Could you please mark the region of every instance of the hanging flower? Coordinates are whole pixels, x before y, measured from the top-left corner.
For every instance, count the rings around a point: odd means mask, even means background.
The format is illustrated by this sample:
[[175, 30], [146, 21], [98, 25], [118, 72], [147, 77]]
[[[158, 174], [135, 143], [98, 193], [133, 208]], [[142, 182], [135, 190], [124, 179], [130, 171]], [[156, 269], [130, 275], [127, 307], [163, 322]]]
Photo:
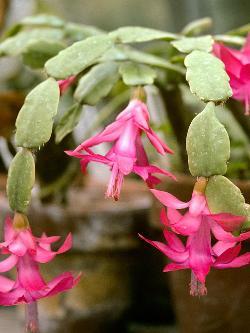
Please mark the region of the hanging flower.
[[71, 76], [66, 79], [62, 80], [60, 80], [58, 81], [59, 89], [60, 89], [60, 93], [61, 95], [64, 94], [74, 81], [76, 77], [77, 76]]
[[233, 98], [240, 101], [244, 102], [245, 106], [245, 114], [248, 115], [250, 114], [250, 33], [246, 40], [245, 44], [241, 50], [237, 50], [229, 47], [224, 46], [223, 44], [217, 43], [214, 44], [213, 51], [216, 56], [221, 59], [230, 78], [230, 84], [233, 91]]
[[15, 281], [0, 275], [0, 305], [9, 306], [21, 303], [31, 303], [41, 298], [55, 295], [70, 289], [79, 281], [80, 276], [75, 278], [71, 273], [66, 272], [58, 276], [51, 281], [46, 283], [40, 273], [38, 264], [50, 262], [58, 254], [64, 253], [70, 249], [72, 245], [72, 237], [70, 233], [61, 247], [56, 251], [51, 251], [51, 244], [61, 239], [57, 236], [48, 237], [44, 234], [39, 238], [34, 237], [24, 216], [20, 214], [16, 214], [14, 224], [9, 217], [5, 219], [4, 242], [0, 243], [0, 253], [9, 255], [6, 259], [0, 262], [0, 273], [7, 272], [16, 266], [17, 272], [17, 276]]
[[[233, 236], [232, 231], [239, 229], [246, 218], [226, 213], [213, 214], [209, 211], [204, 193], [195, 190], [190, 201], [186, 203], [179, 200], [169, 193], [157, 190], [151, 190], [159, 201], [168, 207], [167, 212], [163, 208], [161, 212], [161, 220], [164, 226], [164, 236], [167, 243], [152, 241], [140, 235], [141, 238], [155, 247], [172, 260], [172, 263], [166, 265], [163, 271], [165, 272], [183, 269], [191, 269], [191, 274], [190, 295], [205, 295], [207, 291], [205, 284], [206, 277], [212, 267], [220, 269], [238, 267], [246, 265], [250, 263], [250, 252], [240, 255], [241, 247], [241, 241], [250, 238], [250, 232], [243, 233], [238, 236]], [[176, 234], [187, 236], [185, 246], [182, 241]], [[211, 244], [211, 235], [212, 233], [217, 241], [214, 245]], [[178, 212], [179, 209], [184, 209], [188, 208], [184, 215]]]
[[[160, 154], [173, 153], [168, 147], [156, 134], [149, 125], [149, 113], [146, 105], [138, 99], [132, 99], [124, 111], [119, 114], [114, 122], [108, 126], [100, 133], [85, 141], [73, 151], [68, 151], [67, 154], [81, 159], [81, 165], [83, 173], [90, 161], [96, 162], [108, 165], [111, 170], [111, 175], [106, 194], [107, 197], [112, 197], [118, 201], [124, 176], [132, 172], [142, 177], [150, 188], [161, 181], [152, 174], [157, 173], [166, 175], [175, 179], [171, 173], [149, 163], [145, 150], [142, 143], [141, 136], [144, 131], [153, 146]], [[93, 152], [91, 148], [104, 142], [114, 142], [113, 146], [104, 156]]]

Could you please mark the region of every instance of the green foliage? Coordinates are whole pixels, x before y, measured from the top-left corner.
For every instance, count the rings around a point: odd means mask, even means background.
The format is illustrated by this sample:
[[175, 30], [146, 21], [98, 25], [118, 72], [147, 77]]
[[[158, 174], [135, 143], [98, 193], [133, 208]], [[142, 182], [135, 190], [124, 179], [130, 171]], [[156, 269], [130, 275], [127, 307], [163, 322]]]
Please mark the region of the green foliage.
[[120, 65], [119, 71], [125, 84], [128, 85], [134, 86], [138, 85], [142, 85], [153, 84], [154, 80], [155, 79], [157, 75], [155, 70], [150, 67], [146, 65], [130, 62], [125, 62]]
[[211, 28], [213, 23], [211, 18], [209, 17], [203, 17], [205, 18], [198, 19], [193, 21], [189, 23], [183, 28], [182, 33], [183, 35], [188, 36], [193, 36], [200, 35], [202, 32], [207, 31]]
[[86, 68], [94, 64], [97, 60], [106, 50], [110, 48], [113, 44], [110, 38], [106, 35], [99, 35], [97, 36], [90, 37], [82, 41], [77, 42], [73, 44], [69, 47], [63, 50], [56, 56], [47, 61], [45, 65], [45, 68], [48, 74], [58, 79], [64, 79], [72, 75], [76, 75], [81, 72]]
[[20, 111], [16, 120], [16, 137], [15, 135], [16, 145], [28, 148], [38, 148], [47, 142], [50, 138], [52, 132], [53, 120], [57, 112], [59, 100], [59, 90], [58, 83], [52, 78], [50, 78], [35, 87], [28, 95], [23, 106]]
[[158, 30], [147, 28], [135, 26], [125, 26], [127, 27], [122, 27], [109, 33], [110, 37], [116, 42], [125, 43], [132, 43], [145, 42], [162, 39], [168, 41], [178, 39], [179, 37], [178, 35]]
[[179, 40], [171, 42], [172, 45], [179, 51], [185, 53], [189, 53], [194, 50], [198, 50], [202, 51], [209, 52], [212, 50], [213, 41], [212, 36], [208, 35], [207, 36], [197, 37], [185, 37]]
[[67, 37], [75, 41], [77, 41], [93, 36], [98, 35], [106, 33], [105, 32], [95, 27], [90, 25], [86, 25], [73, 23], [68, 23], [65, 25], [64, 32], [65, 30], [65, 35], [66, 39]]
[[192, 51], [185, 59], [185, 65], [187, 68], [186, 78], [189, 83], [191, 92], [198, 96], [202, 100], [206, 102], [208, 101], [221, 102], [226, 100], [232, 95], [232, 91], [229, 84], [229, 78], [224, 68], [223, 62], [211, 54], [203, 51]]
[[39, 40], [29, 42], [25, 49], [24, 49], [22, 53], [23, 59], [24, 64], [28, 65], [30, 67], [35, 69], [39, 68], [43, 68], [44, 65], [46, 61], [57, 54], [61, 50], [65, 48], [65, 44], [55, 41], [47, 39], [48, 40], [42, 39], [37, 39]]
[[60, 41], [63, 37], [63, 31], [58, 29], [50, 28], [35, 28], [37, 29], [29, 30], [25, 30], [15, 35], [4, 40], [0, 45], [0, 55], [3, 56], [5, 55], [14, 56], [21, 54], [25, 49], [31, 42], [35, 42], [39, 39], [46, 40]]
[[60, 143], [66, 135], [72, 132], [75, 127], [78, 123], [79, 122], [82, 111], [82, 107], [79, 103], [72, 105], [63, 115], [58, 122], [55, 128], [55, 139], [56, 143]]
[[188, 161], [190, 172], [193, 176], [201, 176], [208, 177], [214, 175], [222, 175], [226, 173], [227, 169], [227, 162], [230, 156], [230, 141], [226, 130], [216, 117], [214, 104], [210, 102], [201, 113], [194, 118], [189, 127], [186, 140], [186, 146], [188, 157]]
[[25, 17], [21, 22], [22, 25], [27, 26], [45, 26], [57, 28], [61, 28], [64, 26], [65, 22], [65, 21], [60, 18], [59, 17], [47, 14], [38, 14], [40, 15], [29, 16]]
[[219, 176], [214, 176], [210, 178], [206, 187], [205, 193], [209, 209], [213, 213], [219, 213], [223, 212], [230, 213], [235, 215], [244, 216], [248, 215], [244, 197], [241, 193], [240, 189], [224, 176], [218, 175]]
[[9, 170], [8, 174], [7, 187], [7, 193], [9, 201], [10, 208], [14, 211], [25, 213], [29, 204], [31, 196], [31, 191], [34, 184], [35, 178], [35, 164], [34, 159], [31, 152], [27, 149], [23, 149], [18, 152], [12, 161]]
[[214, 39], [217, 42], [221, 42], [232, 45], [237, 46], [243, 46], [245, 42], [245, 38], [239, 36], [221, 35], [216, 35], [215, 34]]
[[74, 96], [77, 101], [81, 103], [92, 105], [96, 105], [100, 100], [102, 98], [108, 95], [114, 85], [117, 81], [119, 77], [118, 70], [118, 65], [113, 62], [108, 62], [106, 63], [102, 63], [95, 66], [86, 74], [81, 78], [79, 82], [76, 90]]

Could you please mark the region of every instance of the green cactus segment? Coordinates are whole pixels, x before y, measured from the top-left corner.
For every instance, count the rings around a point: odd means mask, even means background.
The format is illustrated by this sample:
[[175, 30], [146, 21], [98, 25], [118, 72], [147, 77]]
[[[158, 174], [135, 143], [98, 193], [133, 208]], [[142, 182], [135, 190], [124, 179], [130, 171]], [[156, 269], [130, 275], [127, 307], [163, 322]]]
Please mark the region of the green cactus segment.
[[53, 78], [50, 78], [40, 84], [31, 91], [26, 98], [23, 106], [20, 111], [16, 120], [16, 134], [15, 138], [17, 146], [28, 148], [38, 148], [47, 142], [50, 138], [52, 132], [53, 120], [57, 112], [60, 94], [58, 84]]
[[82, 41], [77, 42], [73, 44], [69, 47], [63, 50], [56, 56], [47, 61], [45, 65], [45, 69], [50, 76], [60, 79], [64, 79], [72, 75], [76, 75], [81, 72], [86, 68], [94, 64], [101, 55], [113, 45], [112, 40], [108, 36], [103, 34], [104, 35], [99, 35], [88, 38]]
[[35, 178], [35, 164], [34, 159], [31, 152], [27, 149], [23, 149], [18, 152], [12, 161], [9, 170], [8, 174], [7, 187], [7, 193], [9, 201], [10, 208], [14, 211], [25, 213], [29, 204], [31, 196], [31, 191], [34, 184]]
[[188, 161], [190, 173], [194, 176], [201, 176], [208, 177], [214, 175], [222, 175], [226, 173], [227, 169], [227, 162], [230, 156], [230, 141], [226, 130], [216, 117], [215, 112], [215, 107], [214, 103], [210, 102], [201, 113], [196, 116], [191, 123], [187, 135], [186, 142], [186, 146], [188, 157]]
[[157, 75], [156, 71], [150, 67], [145, 65], [132, 62], [125, 62], [120, 65], [119, 71], [125, 84], [134, 86], [135, 85], [146, 85], [153, 84], [155, 79]]
[[239, 188], [235, 185], [228, 179], [224, 176], [218, 175], [219, 176], [214, 176], [210, 178], [206, 187], [205, 193], [209, 209], [213, 213], [219, 213], [223, 212], [230, 213], [235, 215], [244, 216], [248, 216], [248, 211], [246, 203], [245, 205], [245, 200]]
[[186, 37], [176, 41], [171, 42], [171, 43], [175, 48], [181, 52], [185, 53], [189, 53], [194, 50], [198, 50], [202, 51], [209, 52], [212, 50], [213, 41], [212, 36], [208, 35], [207, 36], [197, 37]]
[[95, 66], [91, 68], [91, 70], [80, 79], [76, 90], [74, 96], [77, 101], [81, 103], [92, 105], [96, 105], [102, 98], [107, 96], [119, 78], [118, 69], [118, 65], [114, 62], [105, 62], [107, 63], [102, 63]]
[[110, 37], [116, 42], [127, 43], [135, 43], [146, 42], [160, 39], [169, 41], [170, 40], [174, 40], [179, 38], [179, 36], [175, 34], [167, 32], [154, 29], [147, 28], [135, 26], [128, 26], [126, 27], [122, 27], [109, 33]]
[[224, 66], [223, 62], [211, 54], [206, 52], [202, 51], [195, 50], [185, 57], [185, 66], [187, 67], [186, 78], [189, 83], [191, 92], [196, 95], [202, 100], [206, 102], [211, 101], [217, 102], [222, 102], [226, 100], [232, 96], [232, 91], [229, 84], [229, 77], [226, 72]]

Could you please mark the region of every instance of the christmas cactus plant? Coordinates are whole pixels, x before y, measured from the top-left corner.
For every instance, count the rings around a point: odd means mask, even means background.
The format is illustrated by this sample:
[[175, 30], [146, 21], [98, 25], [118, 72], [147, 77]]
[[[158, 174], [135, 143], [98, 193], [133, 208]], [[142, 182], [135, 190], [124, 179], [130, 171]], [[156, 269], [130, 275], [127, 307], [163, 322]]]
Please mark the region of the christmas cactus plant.
[[[125, 175], [136, 174], [146, 183], [153, 196], [163, 204], [160, 219], [164, 227], [165, 243], [150, 240], [141, 235], [140, 237], [155, 247], [172, 261], [164, 268], [164, 272], [182, 269], [191, 269], [190, 295], [203, 295], [207, 293], [205, 282], [211, 268], [221, 269], [244, 266], [250, 263], [250, 252], [241, 252], [241, 243], [250, 238], [249, 223], [249, 207], [237, 186], [229, 180], [227, 170], [230, 159], [230, 139], [226, 129], [219, 120], [217, 111], [234, 114], [234, 120], [246, 138], [245, 149], [250, 136], [249, 110], [250, 82], [250, 40], [247, 36], [249, 25], [223, 35], [201, 35], [210, 29], [211, 19], [202, 19], [186, 26], [181, 33], [176, 34], [142, 27], [122, 27], [109, 33], [94, 27], [66, 22], [54, 16], [40, 15], [26, 18], [6, 33], [5, 38], [0, 45], [0, 56], [21, 56], [24, 64], [40, 73], [41, 82], [28, 94], [16, 120], [15, 143], [18, 151], [9, 168], [7, 186], [7, 194], [13, 217], [6, 217], [4, 228], [4, 240], [0, 245], [1, 253], [10, 255], [0, 263], [0, 273], [6, 272], [16, 266], [16, 279], [12, 280], [1, 274], [0, 304], [5, 306], [26, 303], [27, 311], [26, 329], [30, 332], [39, 332], [36, 300], [68, 290], [78, 282], [80, 276], [67, 272], [46, 283], [39, 271], [39, 265], [51, 261], [56, 255], [70, 250], [72, 238], [70, 234], [56, 252], [51, 250], [51, 244], [60, 238], [43, 234], [39, 238], [34, 236], [27, 215], [35, 179], [35, 155], [40, 150], [44, 150], [54, 131], [56, 144], [73, 131], [81, 118], [84, 105], [98, 106], [108, 103], [108, 112], [100, 112], [100, 119], [107, 123], [117, 111], [115, 120], [111, 122], [99, 133], [87, 138], [80, 144], [66, 151], [69, 160], [73, 157], [80, 159], [81, 169], [84, 174], [90, 162], [104, 164], [110, 169], [111, 174], [105, 195], [118, 201]], [[156, 132], [150, 121], [150, 111], [147, 105], [148, 86], [154, 86], [157, 95], [161, 97], [167, 109], [167, 116], [180, 158], [182, 170], [190, 173], [196, 180], [189, 202], [181, 201], [170, 193], [154, 189], [166, 175], [176, 182], [175, 170], [169, 171], [152, 162], [145, 149], [146, 139], [160, 155], [173, 154], [172, 150]], [[190, 110], [185, 102], [184, 92], [188, 87], [201, 106], [199, 114]], [[72, 103], [65, 113], [57, 115], [60, 97], [69, 91], [72, 93]], [[110, 148], [103, 154], [95, 151], [95, 146], [106, 142]], [[245, 104], [245, 116], [239, 103], [235, 108], [235, 99]]]

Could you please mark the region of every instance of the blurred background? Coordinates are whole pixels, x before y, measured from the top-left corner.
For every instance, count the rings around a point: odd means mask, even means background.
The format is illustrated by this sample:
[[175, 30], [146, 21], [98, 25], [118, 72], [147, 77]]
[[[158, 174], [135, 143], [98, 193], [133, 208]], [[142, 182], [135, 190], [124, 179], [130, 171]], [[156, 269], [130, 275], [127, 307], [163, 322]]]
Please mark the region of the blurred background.
[[[249, 281], [249, 269], [211, 273], [208, 278], [208, 296], [204, 298], [190, 298], [189, 293], [189, 272], [163, 274], [162, 269], [167, 261], [162, 255], [138, 240], [137, 233], [142, 233], [153, 239], [162, 239], [158, 218], [159, 208], [152, 198], [144, 184], [136, 179], [126, 180], [120, 201], [116, 203], [103, 198], [109, 173], [105, 168], [91, 167], [87, 176], [81, 176], [78, 163], [68, 164], [68, 158], [63, 155], [63, 149], [72, 147], [91, 131], [91, 124], [98, 116], [98, 109], [89, 106], [73, 136], [67, 136], [58, 147], [52, 139], [46, 146], [45, 153], [38, 151], [37, 160], [38, 184], [34, 191], [34, 200], [29, 215], [37, 235], [44, 231], [51, 235], [56, 234], [65, 235], [72, 230], [74, 235], [74, 249], [68, 254], [57, 258], [50, 267], [46, 266], [43, 273], [49, 278], [64, 270], [82, 271], [84, 275], [79, 285], [69, 293], [39, 302], [42, 333], [84, 333], [185, 333], [248, 332], [250, 328], [250, 298]], [[150, 0], [91, 0], [0, 0], [0, 25], [3, 33], [11, 26], [27, 16], [42, 13], [52, 14], [72, 22], [94, 26], [107, 31], [126, 25], [137, 25], [179, 33], [185, 25], [193, 20], [208, 16], [213, 19], [212, 33], [222, 33], [250, 22], [250, 0]], [[43, 74], [29, 69], [22, 64], [20, 58], [0, 58], [0, 192], [1, 222], [8, 210], [5, 189], [7, 168], [15, 152], [13, 141], [14, 121], [26, 93], [40, 81]], [[249, 138], [237, 125], [231, 115], [221, 120], [231, 129], [230, 133], [238, 132], [233, 152], [236, 162], [231, 164], [232, 176], [241, 179], [241, 187], [246, 195], [250, 197], [250, 185], [241, 178], [248, 177], [249, 157], [244, 150], [249, 147]], [[186, 200], [191, 193], [193, 181], [180, 166], [180, 161], [172, 162], [172, 170], [180, 172], [178, 185], [165, 180], [162, 187]], [[0, 309], [0, 330], [15, 333], [22, 333], [23, 309]], [[156, 129], [166, 122], [166, 139], [172, 133], [166, 118], [156, 111], [164, 107], [163, 101], [155, 96], [153, 88], [148, 86], [149, 106]], [[183, 96], [193, 114], [201, 105], [184, 91]], [[60, 183], [58, 176], [66, 171], [67, 181], [57, 194], [56, 190]], [[70, 92], [63, 100], [62, 109], [69, 104]], [[126, 104], [128, 97], [126, 93], [119, 104], [120, 109]], [[93, 132], [100, 129], [103, 124], [99, 122]], [[169, 166], [169, 161], [163, 160], [163, 165]], [[37, 194], [42, 187], [42, 196]], [[177, 144], [170, 138], [170, 144]], [[235, 168], [241, 172], [234, 173]]]

